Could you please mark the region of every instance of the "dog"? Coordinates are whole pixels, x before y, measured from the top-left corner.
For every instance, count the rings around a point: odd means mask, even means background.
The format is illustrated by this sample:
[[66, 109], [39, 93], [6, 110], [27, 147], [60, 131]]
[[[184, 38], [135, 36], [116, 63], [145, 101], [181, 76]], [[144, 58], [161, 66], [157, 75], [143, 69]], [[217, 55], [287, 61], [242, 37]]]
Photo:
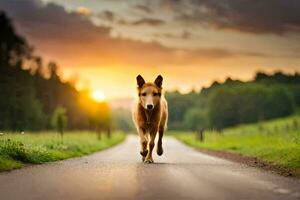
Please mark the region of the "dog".
[[133, 120], [135, 124], [138, 134], [140, 138], [140, 142], [141, 148], [140, 153], [142, 157], [142, 161], [145, 163], [153, 163], [152, 152], [155, 145], [155, 139], [158, 131], [157, 153], [160, 157], [163, 153], [162, 142], [163, 135], [166, 128], [168, 117], [168, 109], [167, 102], [162, 92], [162, 86], [163, 78], [160, 74], [155, 80], [154, 83], [146, 83], [144, 79], [140, 74], [136, 78], [137, 83], [138, 99], [133, 111]]

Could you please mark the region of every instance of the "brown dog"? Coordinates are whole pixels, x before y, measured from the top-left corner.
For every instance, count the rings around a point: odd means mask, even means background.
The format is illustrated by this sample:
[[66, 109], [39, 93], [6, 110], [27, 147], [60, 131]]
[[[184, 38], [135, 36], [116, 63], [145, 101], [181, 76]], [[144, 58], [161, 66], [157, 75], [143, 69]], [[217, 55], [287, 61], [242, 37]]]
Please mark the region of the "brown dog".
[[140, 153], [144, 162], [147, 163], [153, 163], [152, 152], [155, 145], [155, 138], [158, 131], [159, 135], [157, 145], [157, 153], [159, 156], [163, 154], [162, 141], [163, 134], [167, 124], [168, 112], [167, 103], [162, 93], [162, 84], [163, 78], [160, 74], [155, 80], [154, 83], [146, 83], [142, 76], [139, 74], [136, 78], [138, 87], [138, 101], [133, 112], [133, 119], [139, 135], [140, 137], [141, 149]]

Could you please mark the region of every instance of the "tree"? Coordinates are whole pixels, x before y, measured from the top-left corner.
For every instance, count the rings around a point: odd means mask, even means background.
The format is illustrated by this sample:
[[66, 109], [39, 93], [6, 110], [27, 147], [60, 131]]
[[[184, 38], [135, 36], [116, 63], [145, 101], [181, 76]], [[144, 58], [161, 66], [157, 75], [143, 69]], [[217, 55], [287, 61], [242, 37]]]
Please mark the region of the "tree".
[[289, 115], [294, 111], [294, 99], [290, 92], [290, 91], [279, 85], [271, 85], [267, 87], [263, 84], [249, 83], [230, 87], [224, 86], [212, 92], [209, 98], [208, 110], [208, 116], [211, 127], [220, 129], [238, 124], [256, 122]]
[[36, 96], [36, 91], [34, 87], [34, 82], [32, 77], [28, 71], [22, 70], [23, 66], [23, 61], [30, 59], [32, 55], [32, 50], [26, 42], [21, 36], [17, 35], [11, 22], [2, 11], [0, 13], [0, 48], [0, 92], [1, 96], [0, 101], [0, 129], [19, 130], [29, 129], [30, 130], [35, 130], [43, 128], [45, 119], [41, 103]]
[[62, 138], [63, 138], [64, 132], [65, 127], [66, 129], [67, 123], [66, 109], [62, 107], [57, 107], [54, 112], [52, 116], [51, 123], [53, 128], [54, 128], [60, 133]]
[[166, 98], [168, 102], [169, 110], [169, 118], [168, 127], [171, 129], [185, 129], [184, 124], [184, 115], [187, 111], [189, 109], [194, 106], [202, 106], [203, 102], [201, 97], [200, 97], [199, 93], [193, 92], [192, 92], [188, 94], [182, 94], [178, 92], [168, 92], [170, 93], [166, 93]]
[[197, 131], [205, 129], [208, 127], [207, 116], [207, 115], [206, 111], [200, 108], [196, 107], [192, 107], [185, 113], [184, 118], [184, 124], [186, 128], [195, 131]]
[[26, 42], [25, 39], [16, 34], [11, 22], [9, 18], [6, 17], [5, 13], [0, 11], [0, 28], [1, 26], [0, 33], [1, 37], [0, 38], [0, 67], [3, 67], [4, 65], [17, 66], [21, 67], [22, 66], [22, 62], [23, 60], [28, 58], [31, 56], [32, 50]]

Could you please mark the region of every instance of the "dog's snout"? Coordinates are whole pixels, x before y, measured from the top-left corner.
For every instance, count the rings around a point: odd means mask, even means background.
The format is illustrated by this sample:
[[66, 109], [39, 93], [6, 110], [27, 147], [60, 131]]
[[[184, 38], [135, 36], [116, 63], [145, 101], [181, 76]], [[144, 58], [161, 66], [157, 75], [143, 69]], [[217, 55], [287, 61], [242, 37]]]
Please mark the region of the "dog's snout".
[[148, 106], [147, 104], [147, 109], [149, 109], [149, 110], [153, 109], [153, 105], [149, 104]]

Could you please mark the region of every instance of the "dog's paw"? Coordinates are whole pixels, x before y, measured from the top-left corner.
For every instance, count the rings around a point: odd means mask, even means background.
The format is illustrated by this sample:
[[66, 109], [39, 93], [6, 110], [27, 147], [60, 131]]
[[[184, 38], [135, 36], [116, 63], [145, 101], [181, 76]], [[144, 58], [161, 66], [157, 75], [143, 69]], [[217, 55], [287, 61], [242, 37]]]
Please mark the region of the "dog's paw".
[[144, 162], [144, 163], [149, 164], [153, 163], [155, 162], [151, 159], [146, 159]]
[[146, 157], [148, 153], [148, 150], [143, 150], [145, 151], [140, 151], [141, 156]]
[[162, 146], [158, 146], [157, 149], [157, 155], [161, 156], [163, 154], [163, 150]]

